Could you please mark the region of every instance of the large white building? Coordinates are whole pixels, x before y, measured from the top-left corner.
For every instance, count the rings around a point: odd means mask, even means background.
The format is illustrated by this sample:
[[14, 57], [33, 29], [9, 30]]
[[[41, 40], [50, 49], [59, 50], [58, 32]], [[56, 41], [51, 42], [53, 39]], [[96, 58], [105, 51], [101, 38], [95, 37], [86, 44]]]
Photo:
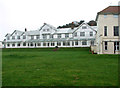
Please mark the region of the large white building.
[[58, 29], [54, 27], [53, 26], [46, 23], [44, 23], [44, 25], [38, 30], [31, 31], [27, 31], [27, 30], [26, 28], [24, 32], [17, 30], [16, 30], [11, 34], [6, 34], [6, 39], [4, 41], [4, 48], [32, 48], [53, 47], [57, 46], [60, 47], [90, 47], [91, 43], [92, 45], [94, 44], [95, 36], [97, 29], [97, 27], [95, 26], [90, 26], [86, 23], [83, 23], [77, 27], [65, 28]]

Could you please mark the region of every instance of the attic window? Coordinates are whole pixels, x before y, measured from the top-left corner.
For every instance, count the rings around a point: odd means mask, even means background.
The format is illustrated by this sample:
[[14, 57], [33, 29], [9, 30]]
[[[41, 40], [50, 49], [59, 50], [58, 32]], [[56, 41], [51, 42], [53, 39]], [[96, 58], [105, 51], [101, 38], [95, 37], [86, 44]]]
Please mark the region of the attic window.
[[116, 14], [113, 15], [114, 18], [118, 18], [118, 15]]
[[104, 14], [104, 18], [108, 17], [107, 16], [107, 14]]
[[85, 26], [83, 26], [82, 29], [87, 29], [87, 27]]

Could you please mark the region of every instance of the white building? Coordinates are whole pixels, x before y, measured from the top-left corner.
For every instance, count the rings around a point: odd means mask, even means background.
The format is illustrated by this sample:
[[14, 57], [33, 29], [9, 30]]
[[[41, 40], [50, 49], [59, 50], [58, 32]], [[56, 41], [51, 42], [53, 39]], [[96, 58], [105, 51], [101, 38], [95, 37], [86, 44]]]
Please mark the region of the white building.
[[53, 47], [57, 46], [60, 47], [90, 47], [91, 44], [94, 44], [95, 36], [97, 29], [97, 27], [95, 26], [90, 26], [86, 23], [82, 23], [80, 26], [73, 28], [75, 27], [69, 28], [64, 28], [58, 29], [48, 24], [44, 23], [44, 25], [38, 30], [31, 31], [27, 31], [26, 28], [24, 32], [16, 30], [11, 34], [8, 34], [5, 36], [6, 38], [4, 42], [4, 47], [7, 48], [32, 48]]

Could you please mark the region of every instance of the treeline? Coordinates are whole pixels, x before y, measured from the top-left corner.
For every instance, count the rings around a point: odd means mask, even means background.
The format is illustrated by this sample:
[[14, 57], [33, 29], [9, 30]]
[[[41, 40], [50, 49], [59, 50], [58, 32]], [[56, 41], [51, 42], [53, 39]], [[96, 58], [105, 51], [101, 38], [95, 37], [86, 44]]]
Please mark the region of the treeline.
[[[58, 29], [63, 28], [68, 28], [73, 27], [71, 26], [77, 27], [83, 23], [85, 21], [83, 20], [82, 20], [78, 22], [76, 21], [72, 22], [68, 24], [62, 25], [64, 26], [59, 26], [57, 27]], [[97, 25], [96, 21], [92, 20], [87, 23], [89, 26], [97, 26]]]

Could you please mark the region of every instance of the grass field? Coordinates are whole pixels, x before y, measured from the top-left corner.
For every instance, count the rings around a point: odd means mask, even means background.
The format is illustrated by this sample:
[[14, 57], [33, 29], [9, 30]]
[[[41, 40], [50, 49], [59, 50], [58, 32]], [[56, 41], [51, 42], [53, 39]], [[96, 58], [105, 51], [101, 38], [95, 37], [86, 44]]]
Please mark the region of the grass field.
[[50, 48], [42, 49], [37, 49], [33, 48], [35, 49], [3, 49], [2, 53], [2, 62], [3, 68], [2, 66], [3, 71], [2, 74], [3, 82], [3, 86], [118, 86], [118, 55], [100, 55], [94, 54], [94, 55], [89, 52], [89, 48], [61, 48], [57, 51], [52, 51], [54, 50]]

